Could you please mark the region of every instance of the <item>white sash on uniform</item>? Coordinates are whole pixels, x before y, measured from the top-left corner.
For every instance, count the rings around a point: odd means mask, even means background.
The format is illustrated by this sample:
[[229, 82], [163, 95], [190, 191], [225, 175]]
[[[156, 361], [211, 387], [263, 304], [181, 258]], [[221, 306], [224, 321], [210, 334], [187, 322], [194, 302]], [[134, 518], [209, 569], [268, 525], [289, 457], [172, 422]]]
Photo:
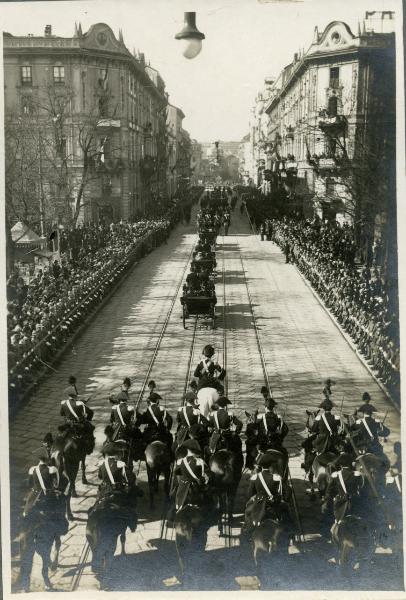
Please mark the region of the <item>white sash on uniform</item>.
[[213, 417], [216, 424], [218, 430], [220, 430], [220, 428], [219, 424], [217, 411], [216, 411], [214, 412], [213, 413]]
[[35, 468], [35, 471], [41, 487], [44, 493], [45, 495], [47, 491], [42, 477], [39, 466], [38, 464]]
[[115, 481], [109, 465], [108, 458], [109, 457], [105, 457], [104, 462], [107, 473], [111, 483], [114, 485], [115, 483]]
[[345, 485], [344, 480], [342, 474], [342, 470], [338, 471], [338, 477], [340, 481], [340, 483], [345, 494], [348, 494], [347, 489]]
[[68, 400], [67, 399], [66, 404], [69, 410], [76, 419], [79, 420], [79, 418], [77, 414], [74, 410], [70, 403], [70, 400]]
[[262, 419], [266, 434], [267, 432], [268, 434], [268, 427], [266, 419], [266, 413], [262, 415]]
[[362, 420], [363, 423], [368, 433], [372, 440], [374, 437], [366, 421], [365, 416]]
[[184, 417], [186, 421], [189, 428], [191, 427], [189, 419], [187, 415], [187, 407], [185, 407], [187, 406], [183, 407], [183, 411]]
[[[261, 482], [264, 488], [270, 499], [273, 499], [273, 495], [265, 481], [263, 475], [261, 471], [258, 475]], [[280, 481], [279, 486], [279, 491], [281, 494], [281, 487], [282, 483]]]
[[150, 413], [153, 419], [158, 426], [160, 423], [156, 416], [155, 415], [151, 407], [149, 405], [148, 410]]
[[324, 423], [330, 434], [331, 435], [332, 435], [332, 431], [330, 426], [326, 418], [324, 413], [322, 413], [321, 416], [322, 420], [323, 418]]
[[122, 415], [121, 410], [119, 405], [117, 405], [117, 409], [116, 407], [117, 413], [118, 415], [122, 425], [124, 426], [126, 425]]
[[199, 479], [195, 474], [191, 468], [187, 460], [187, 457], [184, 457], [182, 460], [182, 461], [184, 464], [190, 475], [191, 475], [197, 482]]

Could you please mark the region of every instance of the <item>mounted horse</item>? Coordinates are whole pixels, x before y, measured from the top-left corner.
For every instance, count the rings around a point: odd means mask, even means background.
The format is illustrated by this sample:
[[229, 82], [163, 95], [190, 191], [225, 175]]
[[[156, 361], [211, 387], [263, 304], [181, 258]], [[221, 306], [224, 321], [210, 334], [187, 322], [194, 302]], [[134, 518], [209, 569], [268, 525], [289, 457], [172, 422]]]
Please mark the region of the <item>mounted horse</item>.
[[335, 523], [331, 529], [331, 537], [334, 544], [338, 547], [339, 555], [339, 563], [343, 575], [346, 579], [354, 573], [354, 568], [357, 563], [361, 564], [371, 560], [375, 551], [375, 546], [374, 533], [368, 522], [359, 517], [349, 514], [344, 517], [339, 523]]
[[[29, 591], [31, 574], [34, 554], [38, 553], [42, 560], [42, 574], [46, 588], [51, 590], [52, 586], [49, 577], [49, 568], [55, 570], [58, 563], [59, 552], [61, 545], [61, 536], [66, 534], [69, 526], [65, 515], [66, 511], [66, 498], [59, 489], [59, 478], [55, 466], [50, 466], [49, 455], [47, 449], [43, 448], [40, 451], [40, 464], [30, 469], [30, 478], [35, 476], [41, 487], [38, 487], [34, 484], [26, 502], [19, 539], [20, 545], [20, 584], [23, 590]], [[55, 552], [51, 562], [51, 553], [53, 546]]]
[[253, 552], [253, 558], [261, 580], [269, 575], [270, 571], [268, 562], [270, 554], [275, 572], [279, 572], [283, 567], [288, 551], [289, 541], [293, 534], [292, 529], [292, 522], [287, 504], [283, 499], [291, 494], [284, 492], [283, 474], [287, 469], [287, 465], [282, 458], [277, 456], [271, 451], [261, 456], [258, 462], [257, 469], [250, 479], [249, 499], [246, 506], [244, 532], [250, 534]]
[[218, 364], [214, 357], [215, 351], [212, 345], [206, 345], [203, 350], [203, 355], [201, 360], [194, 371], [194, 377], [198, 379], [198, 393], [197, 395], [202, 415], [207, 418], [210, 412], [223, 390], [222, 382], [227, 372]]
[[86, 426], [82, 423], [69, 423], [58, 427], [60, 434], [55, 438], [52, 449], [52, 455], [56, 465], [65, 473], [69, 481], [69, 488], [68, 495], [72, 497], [77, 497], [76, 486], [76, 480], [80, 465], [82, 470], [82, 483], [87, 484], [85, 460], [87, 454], [93, 453], [94, 445], [94, 439], [93, 432], [88, 430]]
[[121, 554], [125, 555], [125, 543], [127, 526], [133, 533], [136, 529], [137, 521], [136, 501], [139, 494], [135, 486], [127, 488], [119, 488], [103, 495], [97, 499], [94, 505], [89, 509], [86, 530], [86, 537], [92, 552], [92, 570], [98, 577], [102, 586], [105, 586], [116, 547], [119, 537], [121, 544]]
[[143, 424], [146, 425], [143, 434], [143, 441], [145, 449], [145, 457], [149, 487], [150, 507], [154, 509], [154, 496], [158, 491], [158, 484], [160, 475], [164, 475], [164, 489], [167, 501], [169, 501], [171, 468], [173, 461], [173, 455], [172, 450], [173, 440], [170, 431], [172, 424], [172, 418], [167, 411], [159, 406], [159, 400], [162, 398], [157, 394], [153, 393], [149, 396], [147, 409], [142, 415], [138, 413], [136, 423], [138, 426]]

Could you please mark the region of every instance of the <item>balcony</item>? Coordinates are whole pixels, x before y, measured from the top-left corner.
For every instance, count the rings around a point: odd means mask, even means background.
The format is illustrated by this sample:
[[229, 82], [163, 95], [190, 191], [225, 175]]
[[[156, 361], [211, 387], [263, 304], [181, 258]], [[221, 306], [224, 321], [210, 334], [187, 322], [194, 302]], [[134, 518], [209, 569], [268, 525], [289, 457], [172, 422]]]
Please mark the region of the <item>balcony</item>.
[[347, 123], [346, 118], [342, 115], [338, 115], [330, 117], [326, 111], [322, 111], [319, 115], [319, 120], [318, 125], [320, 130], [327, 135], [331, 137], [336, 137], [344, 134], [346, 129]]

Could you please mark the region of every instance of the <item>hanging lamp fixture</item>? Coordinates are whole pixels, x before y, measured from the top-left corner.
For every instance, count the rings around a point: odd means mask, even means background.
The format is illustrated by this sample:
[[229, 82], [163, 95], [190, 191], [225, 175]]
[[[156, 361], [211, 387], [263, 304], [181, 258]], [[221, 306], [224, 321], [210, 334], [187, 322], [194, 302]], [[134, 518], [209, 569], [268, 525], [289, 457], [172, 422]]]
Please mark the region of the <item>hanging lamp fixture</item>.
[[179, 33], [175, 35], [175, 39], [183, 41], [183, 49], [182, 53], [185, 58], [191, 59], [196, 57], [200, 52], [202, 48], [202, 40], [205, 39], [205, 35], [198, 30], [196, 26], [196, 12], [184, 12], [184, 27]]

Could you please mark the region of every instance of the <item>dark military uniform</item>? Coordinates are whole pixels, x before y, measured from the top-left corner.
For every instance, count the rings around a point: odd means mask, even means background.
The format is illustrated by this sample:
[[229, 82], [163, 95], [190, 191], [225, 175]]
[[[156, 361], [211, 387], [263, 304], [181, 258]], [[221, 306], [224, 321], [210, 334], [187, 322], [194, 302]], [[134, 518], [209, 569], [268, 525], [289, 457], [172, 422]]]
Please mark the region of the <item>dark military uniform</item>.
[[326, 505], [333, 498], [333, 509], [336, 522], [340, 522], [349, 512], [356, 515], [358, 511], [359, 498], [361, 489], [363, 487], [364, 481], [360, 472], [354, 471], [348, 467], [343, 467], [342, 469], [332, 473], [327, 489], [324, 503]]
[[82, 401], [69, 398], [61, 402], [61, 408], [60, 412], [61, 416], [65, 417], [67, 423], [72, 431], [79, 437], [83, 438], [86, 453], [90, 454], [94, 451], [95, 439], [93, 433], [94, 427], [90, 422], [93, 417], [93, 411], [85, 405]]
[[251, 476], [248, 493], [249, 499], [246, 506], [245, 513], [245, 529], [249, 529], [253, 526], [258, 526], [263, 520], [269, 516], [276, 518], [282, 518], [287, 512], [287, 508], [282, 501], [282, 497], [283, 493], [281, 476], [264, 469], [260, 473], [255, 473]]
[[138, 418], [138, 424], [145, 424], [146, 426], [143, 435], [145, 444], [147, 445], [151, 442], [158, 439], [164, 442], [170, 447], [172, 446], [172, 437], [170, 430], [173, 422], [172, 418], [166, 410], [162, 408], [157, 404], [151, 403], [143, 414]]
[[99, 489], [102, 494], [122, 489], [133, 482], [134, 477], [124, 462], [112, 456], [106, 456], [101, 464], [99, 465], [98, 476], [102, 481]]
[[43, 505], [43, 500], [53, 494], [58, 486], [59, 482], [59, 477], [57, 468], [54, 466], [49, 466], [41, 461], [38, 465], [34, 466], [29, 469], [29, 485], [31, 489], [26, 501], [24, 511], [24, 515], [27, 516], [32, 511], [34, 507], [39, 508]]
[[383, 426], [381, 422], [368, 415], [364, 415], [363, 418], [357, 419], [351, 429], [355, 434], [355, 442], [358, 447], [364, 448], [379, 454], [382, 453], [382, 447], [379, 441], [379, 436], [386, 436], [387, 429]]
[[316, 416], [314, 423], [311, 429], [311, 432], [316, 434], [316, 437], [313, 442], [313, 446], [317, 453], [321, 454], [327, 451], [334, 451], [337, 438], [341, 422], [340, 417], [329, 412], [324, 412]]
[[200, 446], [203, 448], [207, 445], [208, 441], [207, 427], [208, 423], [207, 419], [201, 414], [200, 410], [190, 404], [187, 404], [178, 408], [177, 417], [178, 428], [176, 435], [176, 445], [177, 447], [190, 437], [191, 430], [197, 429], [200, 433], [197, 438]]
[[[209, 417], [209, 426], [214, 430], [210, 438], [209, 447], [211, 453], [213, 453], [219, 449], [224, 448], [242, 457], [242, 444], [239, 435], [244, 424], [235, 416], [225, 408], [220, 408], [216, 411], [212, 412]], [[232, 431], [232, 426], [235, 426], [235, 431]]]
[[185, 457], [177, 460], [175, 470], [175, 475], [178, 479], [178, 486], [176, 492], [176, 510], [179, 510], [187, 504], [193, 504], [201, 506], [204, 500], [204, 489], [209, 479], [209, 470], [202, 458], [192, 455], [188, 455]]
[[279, 449], [282, 445], [284, 439], [289, 431], [288, 427], [281, 416], [270, 410], [265, 409], [265, 413], [257, 416], [258, 440], [259, 447], [262, 452], [264, 452], [268, 449], [273, 448]]
[[111, 412], [110, 421], [115, 428], [115, 433], [114, 438], [120, 437], [125, 434], [133, 419], [134, 414], [134, 410], [128, 406], [126, 402], [122, 401], [120, 403], [113, 406]]
[[194, 372], [194, 377], [199, 378], [198, 389], [201, 389], [205, 387], [209, 387], [213, 388], [218, 389], [219, 385], [219, 381], [223, 380], [225, 376], [226, 372], [218, 363], [211, 360], [211, 358], [205, 357], [200, 362], [197, 366]]

